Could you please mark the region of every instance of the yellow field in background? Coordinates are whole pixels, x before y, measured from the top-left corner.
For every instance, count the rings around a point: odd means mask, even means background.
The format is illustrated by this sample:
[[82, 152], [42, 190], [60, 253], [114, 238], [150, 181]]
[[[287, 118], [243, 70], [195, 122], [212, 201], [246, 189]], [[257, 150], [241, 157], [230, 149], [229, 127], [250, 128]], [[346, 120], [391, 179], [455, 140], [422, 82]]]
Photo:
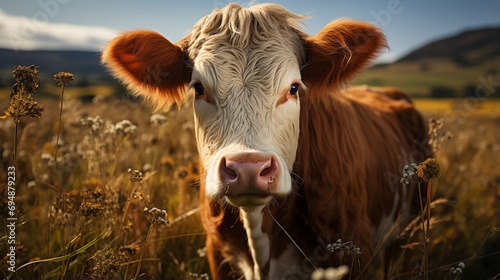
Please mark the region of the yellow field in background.
[[490, 116], [492, 117], [500, 115], [500, 100], [496, 99], [483, 99], [473, 97], [469, 98], [443, 99], [436, 99], [426, 98], [413, 100], [418, 109], [425, 114], [442, 115], [458, 114], [465, 115], [463, 114], [478, 116]]

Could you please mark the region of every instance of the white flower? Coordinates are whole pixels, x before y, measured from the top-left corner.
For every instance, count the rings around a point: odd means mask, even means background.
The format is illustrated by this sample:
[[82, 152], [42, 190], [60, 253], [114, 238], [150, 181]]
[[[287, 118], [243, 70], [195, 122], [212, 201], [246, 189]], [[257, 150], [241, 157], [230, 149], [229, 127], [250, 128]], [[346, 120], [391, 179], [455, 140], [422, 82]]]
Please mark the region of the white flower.
[[82, 125], [88, 128], [90, 128], [92, 133], [97, 134], [102, 127], [104, 123], [100, 116], [96, 116], [94, 117], [88, 117], [80, 120]]
[[400, 181], [404, 186], [408, 185], [413, 178], [416, 172], [417, 168], [417, 164], [414, 163], [410, 163], [412, 164], [406, 165], [403, 168], [403, 172], [402, 177]]
[[320, 268], [317, 269], [312, 273], [311, 278], [313, 280], [340, 280], [349, 272], [349, 268], [347, 266], [343, 265], [341, 266], [336, 268], [332, 268], [332, 267], [326, 269]]
[[128, 120], [124, 120], [117, 122], [114, 126], [114, 128], [118, 134], [121, 134], [125, 136], [131, 136], [135, 135], [137, 131], [137, 127]]

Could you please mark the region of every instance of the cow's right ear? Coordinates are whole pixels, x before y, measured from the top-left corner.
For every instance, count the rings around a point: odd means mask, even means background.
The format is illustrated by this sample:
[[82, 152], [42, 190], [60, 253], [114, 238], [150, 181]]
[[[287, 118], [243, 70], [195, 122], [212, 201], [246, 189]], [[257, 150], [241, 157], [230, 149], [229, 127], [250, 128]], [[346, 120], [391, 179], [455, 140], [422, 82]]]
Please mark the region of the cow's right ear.
[[[304, 38], [307, 61], [301, 71], [303, 80], [305, 84], [309, 89], [316, 88], [316, 93], [321, 92], [329, 92], [333, 89], [339, 89], [346, 85], [374, 59], [378, 53], [386, 47], [386, 40], [384, 35], [380, 29], [369, 23], [346, 19], [342, 19], [333, 21], [324, 27], [317, 35], [310, 37], [301, 36]], [[325, 95], [315, 97], [323, 98]]]
[[102, 62], [113, 72], [114, 76], [118, 78], [132, 90], [134, 94], [141, 96], [150, 101], [156, 109], [175, 102], [179, 105], [186, 93], [187, 85], [191, 77], [191, 71], [185, 49], [188, 47], [189, 36], [174, 44], [158, 33], [150, 31], [140, 30], [125, 33], [112, 40], [106, 47], [102, 55]]

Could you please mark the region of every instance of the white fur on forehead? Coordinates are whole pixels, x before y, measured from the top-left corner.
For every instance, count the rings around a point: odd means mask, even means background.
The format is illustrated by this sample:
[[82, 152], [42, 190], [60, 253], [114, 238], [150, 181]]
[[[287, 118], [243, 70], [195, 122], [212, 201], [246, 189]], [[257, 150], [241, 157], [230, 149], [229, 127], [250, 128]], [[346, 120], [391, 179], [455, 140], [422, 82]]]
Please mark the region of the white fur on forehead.
[[[193, 30], [188, 53], [194, 63], [193, 79], [199, 79], [212, 89], [213, 94], [223, 99], [231, 92], [238, 94], [234, 91], [235, 86], [240, 88], [249, 87], [263, 94], [275, 94], [289, 86], [292, 80], [286, 80], [290, 76], [287, 72], [297, 70], [306, 58], [302, 39], [297, 32], [300, 21], [304, 17], [290, 12], [281, 6], [273, 4], [265, 4], [244, 8], [236, 4], [231, 4], [224, 8], [216, 11], [200, 20]], [[295, 78], [300, 78], [300, 72]]]
[[213, 40], [219, 40], [228, 42], [234, 47], [246, 48], [253, 38], [257, 38], [263, 41], [268, 37], [281, 36], [285, 33], [295, 33], [294, 30], [300, 30], [301, 21], [305, 16], [294, 14], [278, 4], [260, 4], [245, 8], [237, 4], [233, 3], [221, 9], [216, 9], [210, 14], [200, 19], [191, 32], [191, 38], [189, 52], [191, 58], [195, 57], [201, 47], [208, 39]]

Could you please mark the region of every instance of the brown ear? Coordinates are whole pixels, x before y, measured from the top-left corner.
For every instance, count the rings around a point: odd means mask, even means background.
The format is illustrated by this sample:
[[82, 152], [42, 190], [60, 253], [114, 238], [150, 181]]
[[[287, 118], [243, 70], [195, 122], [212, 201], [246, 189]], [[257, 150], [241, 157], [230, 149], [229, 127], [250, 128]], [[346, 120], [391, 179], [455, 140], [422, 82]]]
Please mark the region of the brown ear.
[[342, 87], [353, 79], [355, 75], [364, 69], [386, 45], [385, 37], [377, 27], [367, 23], [345, 19], [332, 21], [320, 31], [317, 35], [305, 39], [306, 55], [307, 60], [301, 72], [303, 81], [308, 88], [318, 88], [322, 90]]
[[102, 61], [113, 73], [116, 77], [120, 79], [136, 94], [150, 101], [155, 108], [159, 108], [165, 105], [169, 105], [175, 102], [180, 103], [186, 92], [186, 86], [191, 77], [191, 69], [188, 65], [188, 60], [184, 50], [187, 48], [188, 37], [175, 44], [173, 44], [161, 35], [155, 32], [141, 30], [124, 33], [110, 42], [105, 49], [102, 55]]

